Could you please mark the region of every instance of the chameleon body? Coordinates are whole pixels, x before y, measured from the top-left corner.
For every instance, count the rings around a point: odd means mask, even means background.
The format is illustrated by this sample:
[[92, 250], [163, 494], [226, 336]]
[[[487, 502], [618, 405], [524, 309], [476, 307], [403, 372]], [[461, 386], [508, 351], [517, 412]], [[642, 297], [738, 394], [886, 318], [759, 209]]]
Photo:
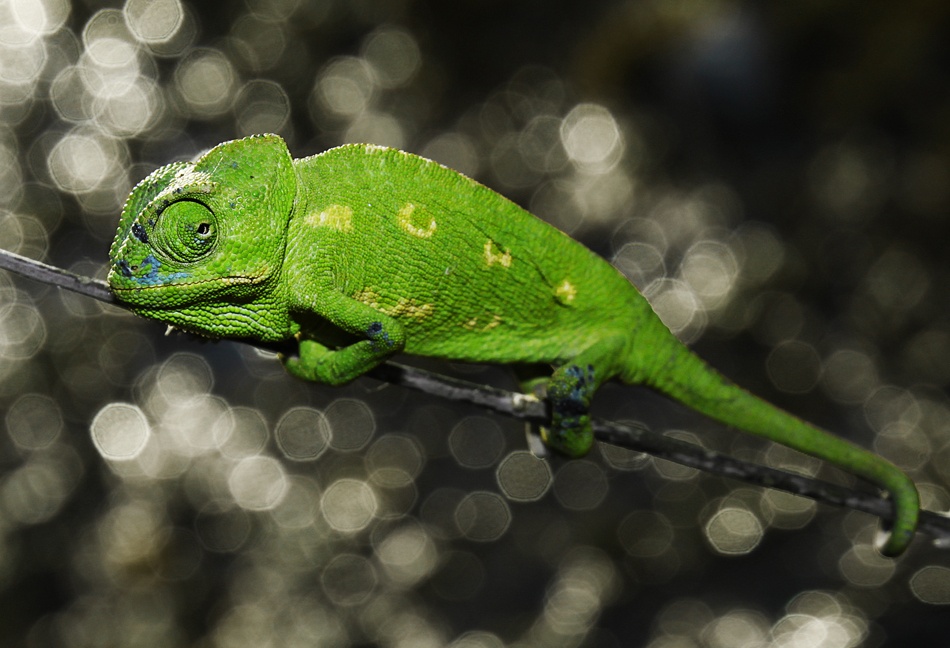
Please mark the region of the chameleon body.
[[282, 138], [266, 134], [220, 144], [194, 162], [179, 162], [157, 169], [130, 192], [110, 254], [109, 283], [117, 298], [137, 313], [207, 337], [300, 342], [297, 356], [284, 358], [287, 371], [300, 378], [335, 385], [349, 382], [398, 352], [463, 361], [519, 365], [525, 388], [545, 388], [553, 419], [541, 434], [548, 445], [570, 456], [584, 455], [594, 443], [587, 409], [597, 388], [609, 379], [649, 386], [722, 423], [767, 438], [849, 470], [890, 492], [895, 506], [894, 524], [881, 547], [886, 555], [900, 554], [911, 540], [917, 523], [918, 495], [911, 480], [884, 459], [814, 427], [749, 394], [714, 371], [673, 336], [633, 285], [602, 258], [490, 189], [437, 163], [397, 150], [370, 145], [345, 145], [305, 159], [293, 160]]

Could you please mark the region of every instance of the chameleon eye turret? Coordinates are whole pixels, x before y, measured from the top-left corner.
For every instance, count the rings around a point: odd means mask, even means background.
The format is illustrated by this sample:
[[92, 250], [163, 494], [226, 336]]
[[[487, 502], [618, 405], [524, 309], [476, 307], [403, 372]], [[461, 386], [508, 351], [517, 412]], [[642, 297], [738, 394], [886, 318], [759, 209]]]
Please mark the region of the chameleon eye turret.
[[154, 233], [155, 246], [170, 258], [183, 263], [193, 262], [202, 259], [213, 251], [217, 233], [216, 216], [207, 206], [196, 200], [179, 200], [170, 204], [159, 213]]

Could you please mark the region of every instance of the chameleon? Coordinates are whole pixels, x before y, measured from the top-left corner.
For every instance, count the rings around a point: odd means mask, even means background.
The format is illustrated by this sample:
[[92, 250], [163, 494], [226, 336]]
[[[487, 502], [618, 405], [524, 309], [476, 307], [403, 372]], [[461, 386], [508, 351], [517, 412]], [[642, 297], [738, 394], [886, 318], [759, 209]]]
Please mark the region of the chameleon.
[[810, 424], [749, 393], [709, 366], [670, 332], [635, 286], [602, 257], [496, 192], [466, 176], [430, 160], [400, 150], [368, 144], [347, 144], [295, 160], [282, 137], [266, 133], [222, 143], [193, 161], [180, 161], [158, 168], [133, 188], [124, 206], [110, 253], [108, 282], [115, 297], [135, 313], [205, 337], [296, 343], [296, 352], [280, 357], [289, 373], [299, 378], [335, 386], [348, 383], [397, 353], [461, 361], [514, 365], [523, 390], [547, 399], [551, 421], [540, 429], [545, 444], [568, 457], [583, 457], [594, 444], [589, 408], [596, 390], [608, 380], [649, 387], [722, 424], [787, 446], [854, 473], [889, 493], [895, 510], [890, 528], [879, 534], [878, 548], [885, 556], [899, 556], [913, 539], [920, 503], [913, 481], [884, 458]]

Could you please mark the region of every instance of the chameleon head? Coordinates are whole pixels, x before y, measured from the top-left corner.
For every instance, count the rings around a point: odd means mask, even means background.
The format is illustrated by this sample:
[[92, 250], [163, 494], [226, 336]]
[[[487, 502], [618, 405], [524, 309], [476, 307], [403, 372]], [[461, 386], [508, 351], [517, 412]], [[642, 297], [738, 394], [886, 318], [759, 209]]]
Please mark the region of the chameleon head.
[[281, 301], [274, 293], [278, 288], [288, 224], [296, 192], [296, 177], [285, 141], [274, 135], [263, 135], [227, 142], [216, 147], [194, 162], [179, 162], [158, 169], [133, 189], [124, 207], [111, 251], [108, 281], [114, 294], [135, 312], [210, 337], [234, 336], [278, 339], [286, 316], [277, 306]]

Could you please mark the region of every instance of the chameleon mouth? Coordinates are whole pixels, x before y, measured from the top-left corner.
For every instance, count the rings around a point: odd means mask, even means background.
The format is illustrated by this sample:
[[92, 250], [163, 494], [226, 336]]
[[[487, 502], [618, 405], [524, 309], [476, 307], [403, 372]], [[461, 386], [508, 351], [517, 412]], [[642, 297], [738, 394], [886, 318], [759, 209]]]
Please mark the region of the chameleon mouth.
[[130, 286], [126, 285], [124, 286], [116, 285], [110, 278], [109, 283], [110, 289], [117, 294], [130, 294], [171, 288], [184, 289], [210, 284], [214, 284], [228, 286], [242, 286], [253, 285], [258, 282], [254, 277], [244, 276], [236, 276], [218, 277], [194, 281], [178, 281], [161, 284], [145, 284]]

